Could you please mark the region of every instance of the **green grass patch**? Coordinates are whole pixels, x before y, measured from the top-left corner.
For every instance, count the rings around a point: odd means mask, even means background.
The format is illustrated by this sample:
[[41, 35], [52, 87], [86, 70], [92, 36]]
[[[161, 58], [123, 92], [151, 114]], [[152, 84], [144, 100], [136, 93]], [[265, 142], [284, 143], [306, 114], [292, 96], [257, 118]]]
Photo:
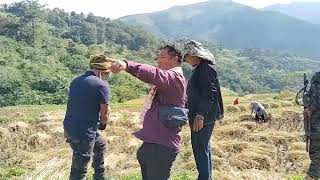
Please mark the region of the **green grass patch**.
[[122, 180], [142, 180], [142, 177], [140, 173], [139, 172], [135, 172], [135, 173], [128, 174], [123, 176], [117, 177], [117, 179]]
[[[197, 178], [195, 176], [185, 172], [177, 174], [175, 174], [171, 175], [170, 180], [193, 180]], [[117, 179], [122, 180], [142, 180], [142, 176], [141, 176], [140, 172], [136, 172], [132, 173], [122, 176], [117, 177]]]
[[31, 105], [29, 106], [12, 106], [1, 108], [0, 109], [0, 124], [4, 124], [16, 121], [21, 121], [31, 123], [41, 121], [41, 117], [40, 116], [44, 113], [56, 111], [54, 112], [64, 112], [65, 110], [65, 105]]
[[296, 176], [292, 176], [287, 179], [291, 180], [304, 180], [305, 179], [303, 175], [294, 175]]
[[[2, 124], [6, 124], [12, 122], [21, 121], [29, 123], [34, 123], [39, 122], [42, 120], [41, 115], [45, 113], [52, 112], [60, 112], [64, 113], [66, 109], [66, 105], [26, 105], [24, 106], [12, 106], [0, 108], [0, 125]], [[133, 101], [133, 102], [111, 104], [111, 111], [127, 110], [130, 111], [140, 111], [142, 108], [142, 104]]]
[[30, 170], [20, 167], [1, 167], [0, 170], [0, 179], [3, 180], [9, 180], [14, 179], [21, 176], [29, 171]]

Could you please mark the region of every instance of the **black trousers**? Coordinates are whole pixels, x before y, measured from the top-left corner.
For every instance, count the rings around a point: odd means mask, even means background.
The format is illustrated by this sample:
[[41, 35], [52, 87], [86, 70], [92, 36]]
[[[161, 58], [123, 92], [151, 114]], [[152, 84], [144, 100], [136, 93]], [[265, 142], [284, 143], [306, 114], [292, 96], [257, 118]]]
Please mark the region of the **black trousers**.
[[173, 163], [175, 160], [178, 153], [176, 152], [172, 149], [162, 145], [149, 143], [143, 143], [141, 147], [138, 149], [137, 154], [137, 158], [139, 162], [141, 169], [143, 180], [168, 180], [170, 176], [171, 166], [172, 168]]
[[311, 131], [310, 138], [310, 147], [309, 154], [311, 162], [307, 174], [315, 178], [316, 179], [320, 179], [320, 111], [316, 111], [312, 113], [311, 118], [310, 117], [311, 122], [310, 133]]
[[260, 122], [264, 123], [268, 122], [267, 121], [264, 116], [265, 115], [261, 115], [261, 117], [259, 117], [256, 113], [255, 117], [255, 121], [258, 123], [262, 123]]
[[96, 137], [95, 139], [91, 141], [85, 140], [81, 140], [67, 139], [67, 141], [70, 145], [73, 151], [72, 163], [71, 167], [70, 180], [82, 180], [84, 179], [87, 172], [87, 167], [91, 157], [93, 158], [92, 167], [93, 167], [95, 171], [94, 178], [96, 180], [103, 179], [105, 169], [104, 166], [104, 158], [106, 150], [106, 141], [97, 133]]

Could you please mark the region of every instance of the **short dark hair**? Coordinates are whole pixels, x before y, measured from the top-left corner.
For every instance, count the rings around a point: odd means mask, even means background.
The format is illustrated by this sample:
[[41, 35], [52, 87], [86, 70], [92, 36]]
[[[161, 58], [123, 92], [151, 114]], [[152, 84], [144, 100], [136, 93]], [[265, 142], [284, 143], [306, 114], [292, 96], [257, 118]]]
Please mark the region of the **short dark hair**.
[[181, 51], [173, 45], [163, 45], [165, 46], [161, 46], [159, 49], [160, 51], [166, 49], [168, 50], [168, 54], [170, 54], [172, 56], [177, 56], [178, 58], [178, 62], [181, 63], [182, 63], [183, 59], [183, 56]]

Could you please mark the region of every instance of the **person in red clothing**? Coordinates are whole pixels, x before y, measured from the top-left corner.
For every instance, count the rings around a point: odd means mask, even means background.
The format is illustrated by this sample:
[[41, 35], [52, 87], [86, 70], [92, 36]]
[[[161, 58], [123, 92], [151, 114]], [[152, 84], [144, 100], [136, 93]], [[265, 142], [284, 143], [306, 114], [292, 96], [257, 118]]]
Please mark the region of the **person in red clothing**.
[[234, 105], [238, 105], [239, 103], [239, 98], [237, 97], [234, 101]]

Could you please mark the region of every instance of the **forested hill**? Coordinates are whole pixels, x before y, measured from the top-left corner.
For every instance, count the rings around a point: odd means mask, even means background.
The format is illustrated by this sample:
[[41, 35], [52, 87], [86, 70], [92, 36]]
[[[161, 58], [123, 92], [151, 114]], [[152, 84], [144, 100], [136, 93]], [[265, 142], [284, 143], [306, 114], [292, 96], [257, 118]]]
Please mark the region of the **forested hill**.
[[[24, 1], [7, 5], [2, 5], [0, 11], [0, 106], [23, 104], [38, 104], [51, 103], [60, 104], [66, 102], [68, 84], [74, 76], [84, 72], [88, 67], [90, 55], [103, 53], [116, 58], [142, 60], [148, 61], [153, 60], [155, 49], [158, 45], [158, 40], [149, 33], [137, 28], [130, 27], [118, 21], [114, 21], [107, 18], [94, 16], [93, 14], [86, 15], [82, 13], [79, 14], [74, 12], [68, 13], [60, 9], [47, 9], [35, 1]], [[139, 97], [146, 88], [132, 78], [121, 76], [115, 76], [110, 79], [111, 87], [115, 84], [122, 84], [114, 87], [113, 101], [127, 101], [125, 100]], [[135, 88], [133, 91], [131, 87]]]
[[[5, 106], [27, 104], [65, 104], [66, 102], [69, 83], [74, 77], [82, 73], [87, 69], [90, 56], [94, 54], [105, 54], [114, 58], [135, 60], [153, 64], [156, 57], [157, 49], [161, 43], [157, 38], [140, 28], [128, 26], [119, 21], [87, 14], [72, 12], [68, 13], [60, 9], [48, 9], [34, 1], [24, 1], [0, 6], [0, 107]], [[312, 73], [320, 68], [320, 62], [299, 56], [260, 49], [230, 50], [215, 44], [204, 42], [205, 46], [209, 48], [216, 55], [219, 74], [222, 85], [240, 93], [251, 93], [277, 91], [285, 89], [293, 89], [299, 87], [302, 72]], [[147, 93], [149, 87], [124, 73], [119, 75], [112, 75], [108, 81], [111, 86], [113, 102], [124, 102], [131, 99], [138, 98]], [[184, 66], [186, 77], [191, 73], [191, 67]]]

